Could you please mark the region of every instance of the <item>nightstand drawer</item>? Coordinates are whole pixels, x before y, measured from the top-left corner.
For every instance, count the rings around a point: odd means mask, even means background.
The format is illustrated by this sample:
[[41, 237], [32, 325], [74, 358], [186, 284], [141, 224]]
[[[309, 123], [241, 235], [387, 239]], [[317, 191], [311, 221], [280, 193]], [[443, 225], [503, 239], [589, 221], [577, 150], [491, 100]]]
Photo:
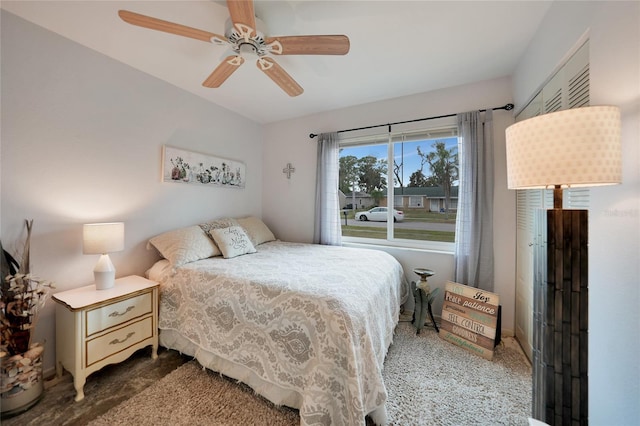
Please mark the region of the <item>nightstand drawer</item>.
[[152, 312], [152, 294], [149, 292], [132, 298], [91, 310], [87, 312], [86, 337], [126, 322], [132, 319]]
[[86, 365], [87, 367], [118, 352], [122, 351], [153, 336], [153, 318], [150, 316], [146, 318], [92, 340], [87, 342], [87, 352]]

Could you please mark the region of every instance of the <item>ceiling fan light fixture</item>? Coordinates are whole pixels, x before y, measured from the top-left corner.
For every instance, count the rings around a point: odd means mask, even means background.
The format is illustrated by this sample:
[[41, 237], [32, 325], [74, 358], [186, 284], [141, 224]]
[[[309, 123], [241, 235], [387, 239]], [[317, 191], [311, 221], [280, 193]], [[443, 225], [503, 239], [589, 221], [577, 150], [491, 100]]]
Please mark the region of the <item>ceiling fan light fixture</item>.
[[258, 54], [258, 50], [254, 44], [250, 43], [241, 43], [238, 47], [238, 53], [242, 55], [243, 54]]

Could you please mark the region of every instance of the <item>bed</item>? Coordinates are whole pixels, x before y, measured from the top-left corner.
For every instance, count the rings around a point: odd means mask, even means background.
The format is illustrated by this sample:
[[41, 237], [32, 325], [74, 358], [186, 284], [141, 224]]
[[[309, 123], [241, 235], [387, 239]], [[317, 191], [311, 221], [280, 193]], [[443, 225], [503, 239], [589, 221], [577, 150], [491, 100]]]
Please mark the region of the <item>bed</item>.
[[383, 362], [399, 317], [400, 306], [408, 292], [402, 267], [393, 257], [381, 251], [285, 242], [257, 237], [249, 225], [244, 226], [253, 251], [229, 257], [217, 255], [186, 262], [177, 262], [169, 257], [158, 262], [148, 273], [150, 278], [160, 282], [159, 335], [161, 345], [195, 357], [203, 366], [241, 381], [275, 404], [298, 408], [302, 425], [363, 425], [367, 414], [379, 425], [386, 422], [385, 402], [387, 395], [382, 376]]

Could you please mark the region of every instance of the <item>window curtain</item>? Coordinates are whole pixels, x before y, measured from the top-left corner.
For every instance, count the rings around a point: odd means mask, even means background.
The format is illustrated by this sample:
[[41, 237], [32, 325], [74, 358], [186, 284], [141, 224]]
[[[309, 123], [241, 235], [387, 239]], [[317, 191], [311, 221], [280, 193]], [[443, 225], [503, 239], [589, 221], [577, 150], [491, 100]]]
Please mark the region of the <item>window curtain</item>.
[[318, 136], [317, 174], [316, 181], [316, 202], [314, 232], [314, 243], [329, 245], [341, 245], [341, 226], [339, 214], [339, 198], [338, 194], [339, 178], [339, 146], [337, 133], [323, 133]]
[[456, 282], [490, 291], [494, 289], [493, 234], [493, 206], [494, 190], [493, 123], [492, 110], [487, 110], [482, 121], [482, 113], [478, 111], [457, 114], [459, 138], [459, 177], [460, 181], [456, 227], [455, 260], [455, 273], [454, 278]]

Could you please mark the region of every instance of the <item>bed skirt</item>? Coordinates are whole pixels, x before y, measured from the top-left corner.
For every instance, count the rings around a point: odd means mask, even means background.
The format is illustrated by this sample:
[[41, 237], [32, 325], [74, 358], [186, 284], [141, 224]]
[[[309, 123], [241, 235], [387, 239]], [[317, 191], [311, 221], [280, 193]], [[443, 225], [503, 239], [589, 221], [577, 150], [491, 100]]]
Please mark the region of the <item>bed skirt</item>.
[[[164, 347], [178, 351], [183, 354], [194, 357], [202, 366], [248, 385], [257, 393], [277, 406], [284, 406], [299, 409], [302, 402], [302, 396], [296, 391], [287, 389], [264, 380], [243, 365], [236, 364], [220, 357], [206, 350], [184, 337], [175, 330], [161, 329], [159, 333], [159, 344]], [[376, 425], [386, 425], [386, 407], [382, 405], [368, 415]]]

